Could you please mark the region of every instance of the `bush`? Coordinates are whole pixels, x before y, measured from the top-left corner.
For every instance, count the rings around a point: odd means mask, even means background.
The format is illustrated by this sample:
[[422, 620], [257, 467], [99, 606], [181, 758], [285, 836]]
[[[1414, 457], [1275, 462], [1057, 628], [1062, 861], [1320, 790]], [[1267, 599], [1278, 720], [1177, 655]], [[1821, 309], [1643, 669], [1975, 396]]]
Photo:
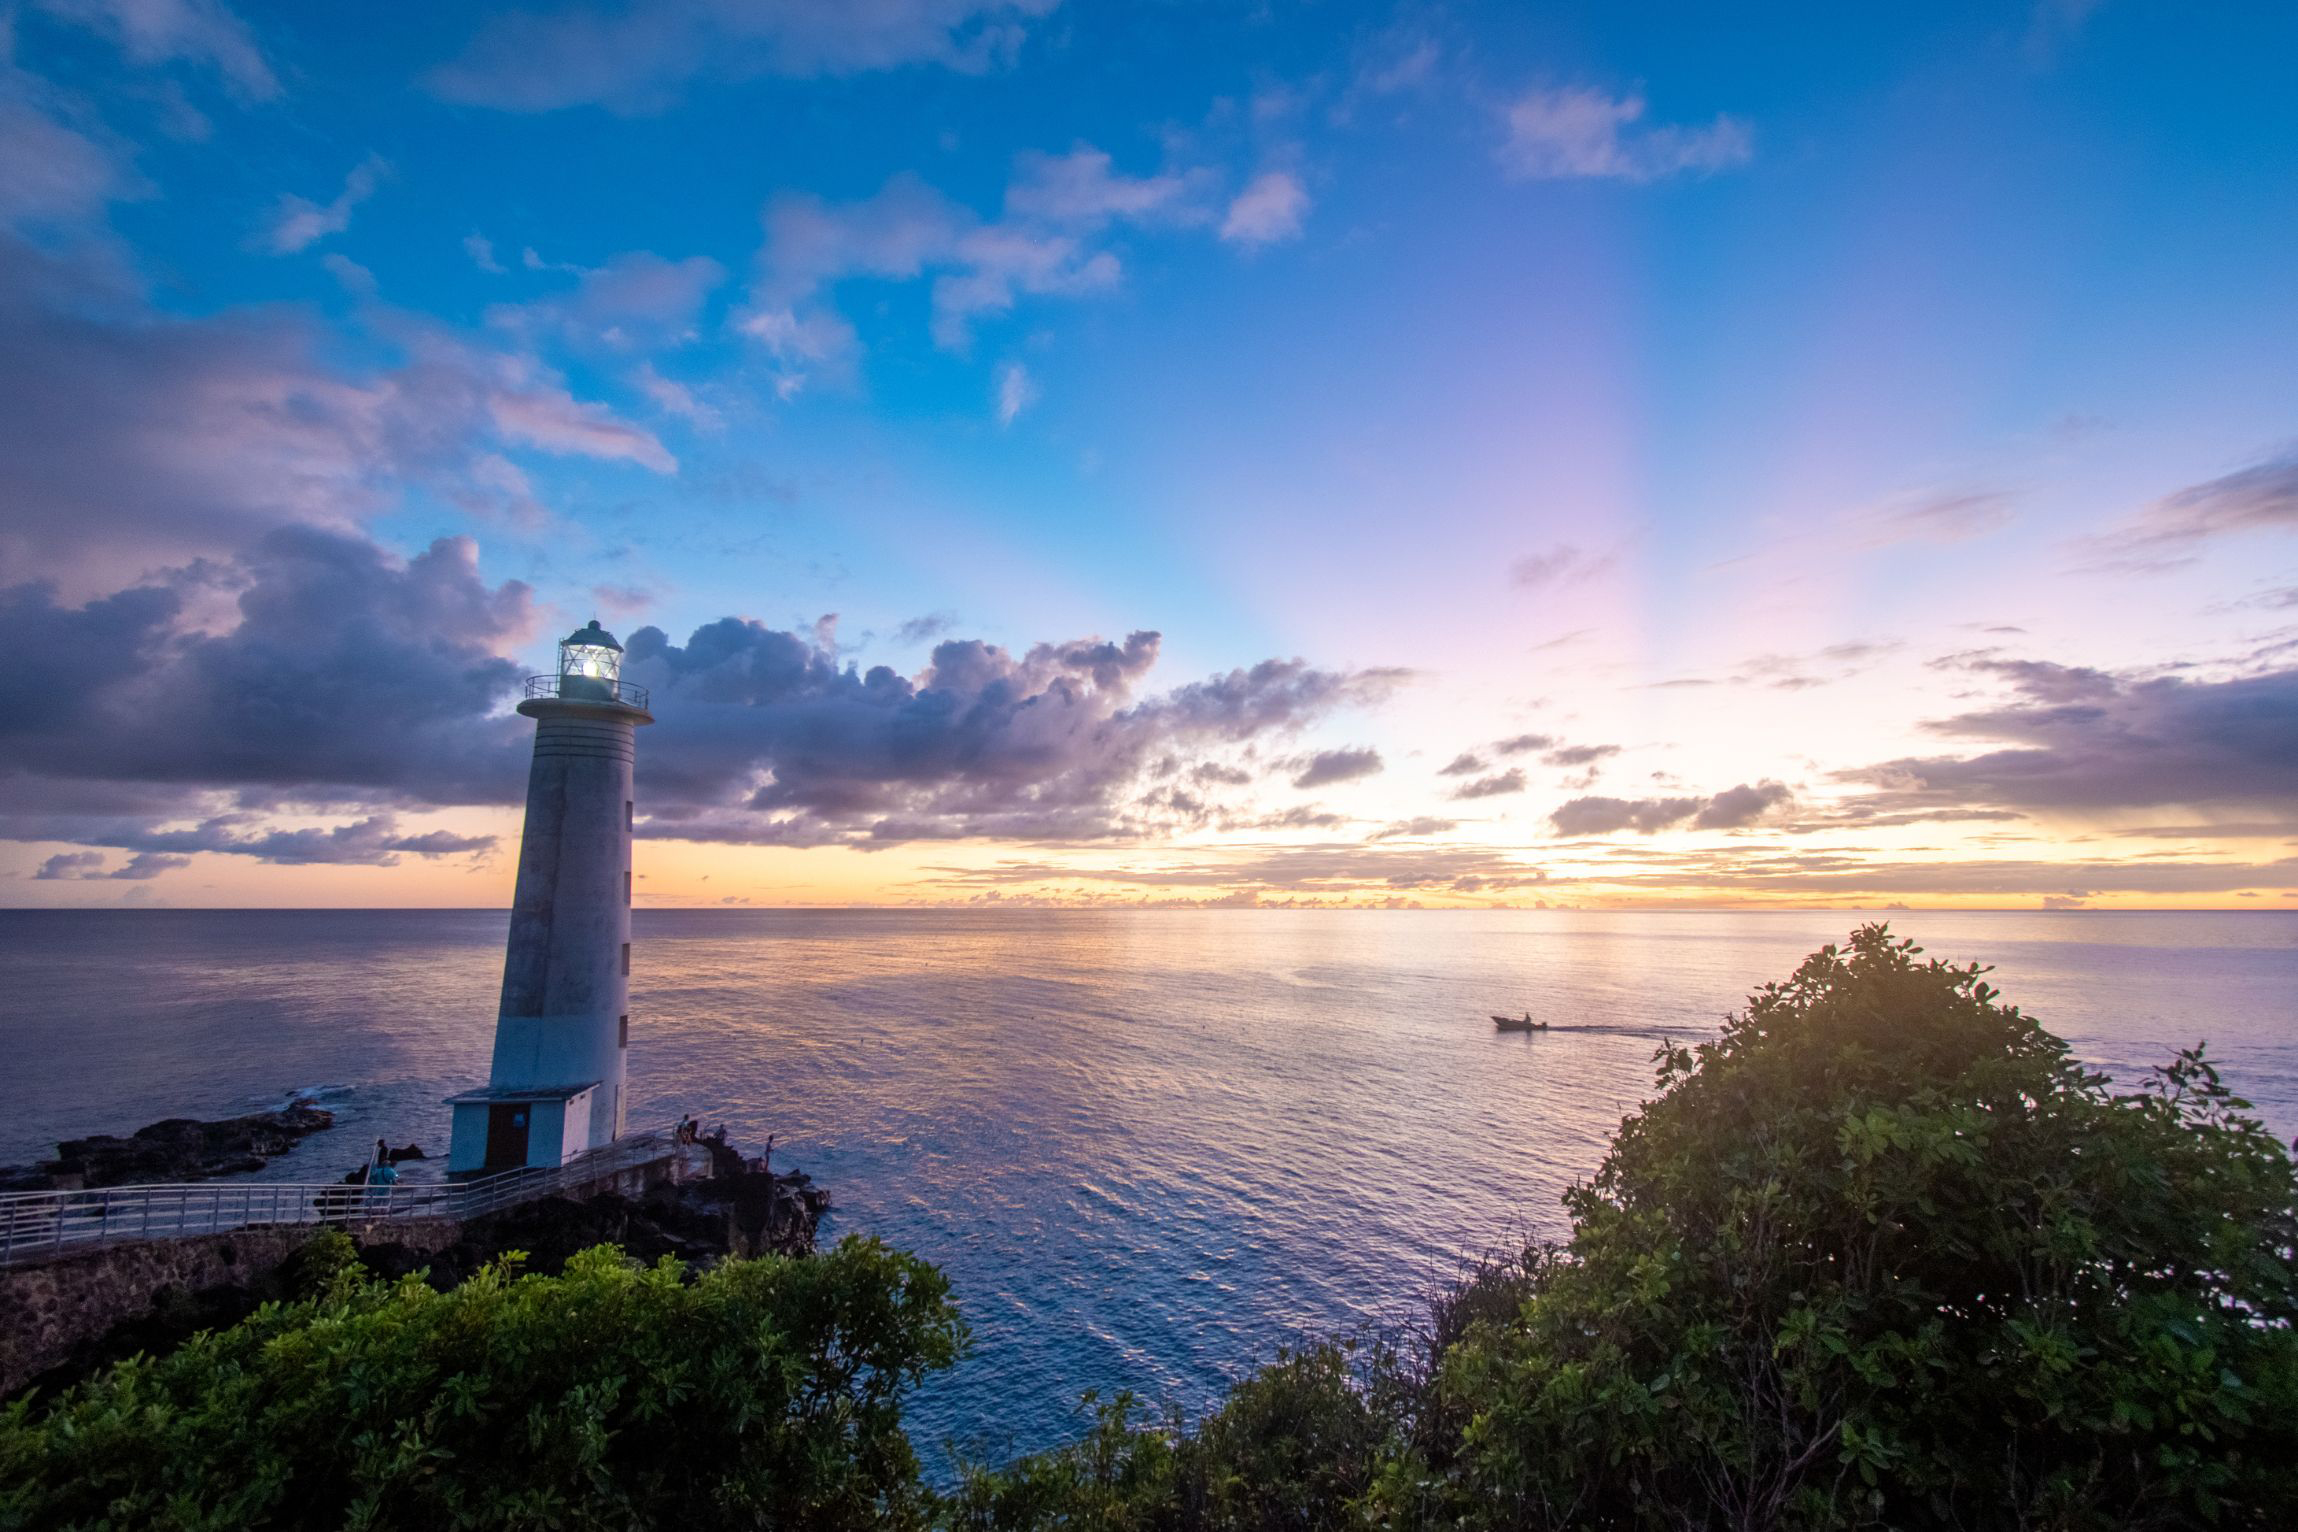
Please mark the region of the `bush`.
[[995, 1471], [970, 1469], [960, 1490], [942, 1505], [940, 1520], [955, 1532], [1020, 1532], [1024, 1529], [1093, 1528], [1115, 1532], [1190, 1529], [1224, 1532], [1314, 1532], [1348, 1525], [1378, 1468], [1398, 1449], [1392, 1435], [1403, 1412], [1404, 1377], [1387, 1349], [1327, 1343], [1280, 1356], [1274, 1364], [1243, 1380], [1192, 1433], [1170, 1420], [1160, 1429], [1137, 1423], [1138, 1403], [1126, 1395], [1098, 1411], [1094, 1428], [1081, 1441]]
[[22, 1399], [0, 1416], [0, 1527], [363, 1528], [902, 1527], [920, 1518], [917, 1465], [900, 1423], [901, 1396], [927, 1371], [953, 1362], [965, 1337], [937, 1269], [871, 1241], [847, 1239], [825, 1256], [729, 1261], [691, 1281], [675, 1260], [641, 1268], [605, 1246], [575, 1257], [561, 1277], [519, 1276], [499, 1265], [442, 1294], [412, 1277], [388, 1284], [340, 1269], [315, 1299], [266, 1306], [237, 1327], [201, 1335], [165, 1358], [132, 1360], [48, 1403]]
[[2197, 1051], [2182, 1054], [2141, 1091], [2118, 1095], [1982, 981], [1980, 969], [1917, 961], [1917, 949], [1871, 926], [1759, 993], [1713, 1044], [1661, 1053], [1661, 1097], [1625, 1123], [1594, 1182], [1567, 1196], [1576, 1229], [1512, 1319], [1473, 1325], [1441, 1362], [1431, 1415], [1463, 1422], [1448, 1441], [1388, 1467], [1380, 1510], [1478, 1527], [2103, 1527], [2263, 1525], [2298, 1502], [2298, 1363], [2290, 1160]]

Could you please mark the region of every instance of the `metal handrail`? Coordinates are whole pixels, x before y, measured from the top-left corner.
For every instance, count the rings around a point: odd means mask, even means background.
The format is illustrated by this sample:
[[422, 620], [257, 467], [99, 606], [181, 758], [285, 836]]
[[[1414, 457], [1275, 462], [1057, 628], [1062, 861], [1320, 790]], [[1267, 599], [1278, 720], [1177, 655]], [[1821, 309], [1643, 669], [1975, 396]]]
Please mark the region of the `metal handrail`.
[[527, 677], [523, 694], [528, 699], [555, 699], [571, 701], [608, 702], [643, 710], [649, 709], [649, 689], [632, 682], [577, 675], [548, 674]]
[[678, 1151], [675, 1130], [668, 1127], [626, 1137], [553, 1166], [524, 1167], [458, 1182], [418, 1184], [207, 1182], [0, 1194], [0, 1268], [53, 1254], [131, 1239], [188, 1237], [267, 1225], [330, 1224], [430, 1217], [466, 1221], [669, 1157]]

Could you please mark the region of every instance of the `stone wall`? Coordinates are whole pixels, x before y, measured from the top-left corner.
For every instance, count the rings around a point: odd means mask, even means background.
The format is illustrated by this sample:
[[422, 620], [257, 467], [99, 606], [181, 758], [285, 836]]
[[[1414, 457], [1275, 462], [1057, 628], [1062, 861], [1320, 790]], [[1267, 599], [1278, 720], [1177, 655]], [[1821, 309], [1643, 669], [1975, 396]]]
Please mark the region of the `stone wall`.
[[[0, 1397], [9, 1396], [43, 1374], [81, 1358], [85, 1348], [98, 1345], [127, 1326], [171, 1311], [197, 1322], [203, 1306], [228, 1301], [227, 1308], [245, 1308], [245, 1294], [265, 1295], [278, 1286], [282, 1266], [321, 1231], [315, 1224], [248, 1229], [200, 1237], [118, 1243], [0, 1272]], [[356, 1239], [387, 1237], [396, 1246], [417, 1250], [445, 1248], [459, 1236], [458, 1226], [447, 1220], [407, 1220], [350, 1231]], [[230, 1323], [226, 1309], [218, 1309], [216, 1320]]]
[[[647, 1260], [668, 1252], [690, 1260], [721, 1252], [808, 1251], [826, 1199], [803, 1175], [770, 1179], [750, 1174], [733, 1151], [722, 1174], [709, 1144], [692, 1143], [564, 1188], [561, 1196], [514, 1206], [466, 1225], [449, 1219], [414, 1218], [340, 1224], [376, 1268], [394, 1274], [436, 1266], [434, 1281], [454, 1281], [507, 1247], [551, 1252], [551, 1260], [530, 1269], [551, 1269], [571, 1251], [602, 1241], [622, 1243]], [[197, 1330], [234, 1324], [265, 1300], [292, 1296], [282, 1269], [324, 1226], [308, 1223], [254, 1228], [196, 1237], [120, 1242], [0, 1270], [0, 1400], [39, 1380], [77, 1376], [142, 1349], [165, 1350]]]

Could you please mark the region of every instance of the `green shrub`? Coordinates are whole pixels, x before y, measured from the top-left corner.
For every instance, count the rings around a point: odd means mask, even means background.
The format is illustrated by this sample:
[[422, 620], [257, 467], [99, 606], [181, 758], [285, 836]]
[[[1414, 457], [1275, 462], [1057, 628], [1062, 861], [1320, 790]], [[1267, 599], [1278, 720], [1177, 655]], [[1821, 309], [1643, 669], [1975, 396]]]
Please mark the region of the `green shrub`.
[[23, 1399], [0, 1415], [0, 1526], [31, 1528], [397, 1528], [870, 1527], [915, 1524], [921, 1504], [916, 1463], [900, 1422], [901, 1397], [925, 1372], [952, 1363], [965, 1337], [937, 1269], [871, 1241], [847, 1239], [825, 1256], [729, 1261], [689, 1282], [675, 1260], [642, 1269], [606, 1246], [575, 1257], [561, 1277], [519, 1276], [499, 1265], [442, 1294], [413, 1278], [383, 1284], [342, 1268], [318, 1298], [266, 1306], [243, 1324], [199, 1336], [165, 1358], [130, 1361], [50, 1402]]
[[1355, 1505], [1395, 1447], [1392, 1436], [1403, 1410], [1403, 1377], [1385, 1348], [1320, 1344], [1289, 1354], [1234, 1386], [1218, 1408], [1189, 1432], [1172, 1420], [1159, 1429], [1137, 1423], [1138, 1405], [1127, 1395], [1098, 1411], [1094, 1428], [1079, 1442], [1022, 1460], [1001, 1471], [969, 1470], [961, 1487], [941, 1508], [942, 1523], [961, 1532], [1020, 1532], [1024, 1529], [1097, 1528], [1117, 1532], [1204, 1528], [1204, 1532], [1319, 1532], [1352, 1524]]
[[2298, 1502], [2298, 1348], [2291, 1161], [2224, 1086], [2198, 1051], [2181, 1055], [2142, 1091], [2117, 1095], [1968, 969], [1917, 960], [1916, 949], [1871, 926], [1758, 994], [1715, 1043], [1661, 1054], [1662, 1096], [1625, 1123], [1595, 1180], [1567, 1196], [1576, 1229], [1510, 1319], [1473, 1325], [1443, 1358], [1427, 1413], [1456, 1427], [1386, 1469], [1376, 1507], [1391, 1520], [1431, 1519], [1469, 1527], [2120, 1527], [2272, 1524]]

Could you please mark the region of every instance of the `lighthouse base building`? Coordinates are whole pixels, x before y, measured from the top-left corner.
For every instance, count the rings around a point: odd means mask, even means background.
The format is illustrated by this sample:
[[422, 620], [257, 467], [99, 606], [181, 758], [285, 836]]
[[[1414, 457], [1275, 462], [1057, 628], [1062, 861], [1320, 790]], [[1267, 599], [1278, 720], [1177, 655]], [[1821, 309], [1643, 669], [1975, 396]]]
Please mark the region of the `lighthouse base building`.
[[448, 1098], [454, 1113], [448, 1170], [463, 1173], [558, 1165], [575, 1154], [611, 1143], [623, 1132], [631, 954], [633, 775], [636, 728], [652, 721], [644, 690], [620, 681], [621, 646], [594, 621], [561, 643], [559, 674], [530, 678], [519, 712], [538, 723], [488, 1086]]

